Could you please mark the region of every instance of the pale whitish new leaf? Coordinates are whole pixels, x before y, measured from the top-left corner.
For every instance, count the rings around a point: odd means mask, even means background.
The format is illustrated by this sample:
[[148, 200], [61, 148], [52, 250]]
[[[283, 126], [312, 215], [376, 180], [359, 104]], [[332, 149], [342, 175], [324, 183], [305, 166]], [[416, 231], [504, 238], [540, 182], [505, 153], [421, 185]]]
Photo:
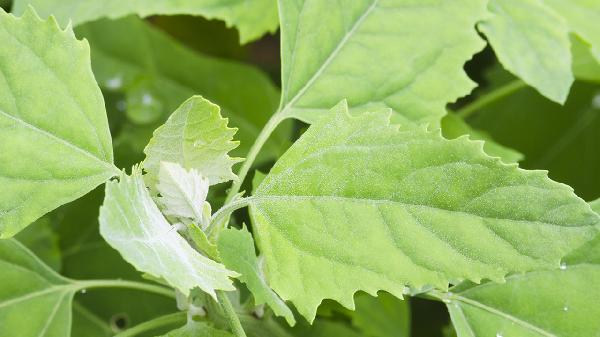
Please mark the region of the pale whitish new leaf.
[[316, 0], [280, 1], [282, 44], [282, 105], [285, 113], [312, 123], [345, 97], [353, 110], [371, 110], [390, 106], [397, 114], [394, 118], [403, 122], [430, 123], [437, 125], [444, 114], [446, 104], [470, 92], [474, 84], [463, 71], [463, 64], [485, 45], [473, 27], [486, 16], [486, 0], [435, 1], [407, 0], [351, 0], [335, 2]]
[[546, 271], [536, 271], [507, 277], [505, 284], [487, 283], [482, 285], [462, 288], [461, 286], [446, 297], [451, 301], [447, 305], [458, 337], [470, 337], [485, 336], [554, 337], [558, 336], [581, 337], [596, 336], [600, 330], [600, 321], [596, 318], [600, 316], [600, 289], [595, 286], [600, 280], [600, 266], [593, 264], [577, 264]]
[[40, 337], [59, 337], [70, 336], [71, 326], [71, 307], [73, 295], [77, 288], [71, 281], [62, 277], [46, 266], [28, 250], [14, 239], [0, 240], [0, 267], [1, 273], [0, 300], [0, 337]]
[[237, 178], [231, 167], [242, 159], [232, 158], [227, 153], [237, 147], [239, 143], [231, 140], [237, 130], [228, 127], [226, 118], [221, 117], [220, 110], [218, 106], [199, 96], [193, 96], [182, 104], [169, 118], [162, 126], [155, 130], [153, 137], [145, 149], [146, 158], [143, 163], [144, 169], [148, 172], [150, 184], [154, 183], [160, 168], [160, 162], [164, 161], [176, 163], [187, 169], [195, 169], [203, 176], [209, 179], [211, 185], [232, 180]]
[[226, 229], [220, 233], [218, 241], [218, 247], [220, 256], [224, 264], [229, 268], [241, 274], [240, 281], [244, 282], [252, 293], [255, 301], [255, 305], [268, 304], [276, 315], [284, 317], [290, 325], [295, 325], [295, 320], [293, 314], [287, 306], [270, 287], [266, 280], [259, 264], [259, 260], [256, 255], [252, 235], [244, 228], [240, 230], [232, 229]]
[[198, 322], [191, 320], [185, 325], [177, 329], [171, 331], [158, 337], [209, 337], [235, 337], [230, 332], [218, 329], [212, 326], [205, 322]]
[[107, 183], [105, 200], [100, 210], [100, 233], [111, 246], [121, 253], [124, 259], [133, 265], [138, 270], [163, 279], [183, 293], [187, 295], [191, 289], [198, 287], [215, 298], [215, 290], [235, 290], [229, 277], [236, 277], [236, 273], [228, 270], [222, 265], [203, 256], [192, 248], [187, 242], [167, 221], [152, 200], [149, 193], [144, 185], [140, 169], [135, 166], [131, 176], [121, 175], [119, 182], [113, 181]]
[[159, 181], [157, 185], [157, 189], [161, 196], [157, 199], [164, 205], [164, 214], [194, 220], [200, 225], [198, 222], [202, 220], [203, 207], [208, 193], [209, 183], [196, 169], [186, 170], [177, 163], [165, 162], [161, 162], [159, 172]]
[[52, 18], [42, 22], [33, 11], [28, 11], [20, 19], [0, 9], [0, 96], [0, 187], [0, 237], [4, 238], [12, 236], [42, 215], [85, 194], [116, 173], [116, 169], [112, 164], [113, 158], [111, 140], [102, 96], [91, 71], [89, 49], [87, 42], [77, 40], [70, 29], [62, 30]]
[[389, 113], [368, 113], [351, 118], [341, 104], [330, 113], [333, 117], [311, 127], [276, 164], [256, 191], [250, 209], [259, 247], [265, 258], [270, 285], [285, 300], [289, 300], [311, 321], [318, 305], [325, 298], [335, 299], [349, 308], [353, 306], [352, 294], [360, 289], [372, 294], [381, 289], [400, 297], [405, 284], [418, 288], [428, 284], [445, 288], [449, 280], [466, 279], [477, 281], [485, 277], [500, 282], [506, 273], [558, 266], [560, 258], [572, 249], [593, 237], [600, 219], [568, 186], [551, 181], [543, 171], [525, 171], [484, 154], [481, 142], [473, 142], [464, 137], [449, 141], [442, 138], [439, 132], [429, 132], [420, 127], [403, 130], [389, 124]]
[[489, 7], [492, 17], [479, 24], [480, 29], [486, 36], [503, 66], [508, 70], [535, 88], [542, 94], [552, 100], [564, 104], [574, 77], [571, 70], [571, 55], [569, 37], [569, 29], [565, 20], [543, 4], [542, 0], [490, 0]]
[[236, 0], [232, 1], [222, 0], [130, 0], [126, 1], [116, 0], [15, 0], [13, 7], [14, 13], [21, 13], [30, 5], [36, 8], [42, 16], [55, 15], [61, 23], [65, 24], [70, 21], [75, 25], [105, 17], [113, 19], [136, 13], [142, 17], [159, 14], [166, 15], [186, 14], [203, 16], [209, 19], [219, 19], [225, 21], [228, 26], [236, 26], [240, 32], [240, 41], [244, 43], [255, 39], [268, 32], [273, 32], [277, 29], [278, 23], [277, 7], [276, 0], [258, 0], [248, 1]]

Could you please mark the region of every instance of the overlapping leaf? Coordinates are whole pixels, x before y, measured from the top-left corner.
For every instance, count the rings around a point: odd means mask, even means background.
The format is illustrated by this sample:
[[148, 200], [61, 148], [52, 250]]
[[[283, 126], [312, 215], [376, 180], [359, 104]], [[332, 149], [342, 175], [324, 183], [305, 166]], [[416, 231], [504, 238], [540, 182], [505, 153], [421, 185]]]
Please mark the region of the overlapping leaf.
[[191, 219], [197, 222], [202, 221], [204, 204], [208, 193], [209, 183], [207, 179], [199, 174], [195, 169], [188, 171], [178, 164], [169, 162], [161, 162], [159, 172], [159, 182], [156, 187], [161, 196], [159, 199], [165, 207], [164, 214], [184, 218]]
[[265, 258], [270, 284], [281, 297], [294, 303], [300, 312], [312, 321], [318, 304], [325, 298], [331, 298], [348, 307], [353, 307], [353, 293], [358, 290], [374, 293], [381, 289], [400, 297], [405, 284], [418, 287], [428, 284], [444, 288], [451, 279], [479, 280], [485, 277], [499, 282], [510, 271], [525, 271], [548, 267], [558, 267], [560, 258], [595, 235], [600, 218], [566, 186], [553, 182], [542, 171], [525, 171], [485, 155], [481, 144], [462, 138], [450, 141], [443, 139], [438, 133], [425, 131], [421, 128], [401, 131], [389, 124], [389, 115], [385, 113], [369, 113], [351, 118], [341, 104], [331, 112], [332, 118], [311, 127], [277, 163], [256, 191], [250, 208], [260, 249]]
[[347, 99], [352, 110], [370, 110], [388, 107], [397, 112], [395, 118], [406, 124], [410, 122], [438, 124], [440, 119], [445, 113], [445, 105], [468, 93], [475, 86], [462, 69], [465, 62], [484, 45], [474, 29], [475, 24], [486, 16], [486, 0], [451, 1], [373, 0], [330, 2], [314, 0], [280, 1], [282, 45], [282, 105], [284, 113], [312, 123], [342, 99]]
[[52, 18], [42, 22], [33, 11], [28, 11], [20, 19], [0, 9], [0, 39], [2, 43], [0, 50], [0, 185], [2, 189], [0, 196], [0, 237], [4, 238], [12, 236], [42, 215], [85, 194], [115, 174], [116, 168], [112, 165], [113, 158], [111, 140], [102, 96], [91, 72], [88, 43], [77, 40], [70, 29], [62, 30]]
[[278, 23], [277, 7], [276, 0], [255, 0], [251, 2], [244, 1], [208, 0], [130, 0], [126, 2], [115, 0], [88, 0], [83, 2], [76, 0], [14, 0], [13, 11], [19, 13], [24, 12], [28, 5], [34, 6], [42, 16], [55, 15], [61, 23], [65, 24], [70, 21], [75, 25], [105, 17], [114, 19], [131, 14], [137, 14], [142, 17], [160, 14], [168, 15], [183, 14], [199, 15], [211, 19], [219, 19], [225, 21], [228, 26], [236, 26], [240, 32], [240, 39], [242, 43], [253, 40], [268, 32], [273, 32], [277, 29]]
[[233, 277], [237, 274], [228, 270], [222, 265], [203, 256], [192, 248], [169, 224], [152, 200], [149, 193], [144, 185], [140, 168], [133, 168], [132, 176], [122, 175], [119, 182], [111, 182], [107, 183], [105, 200], [100, 212], [100, 231], [102, 235], [109, 244], [120, 252], [123, 258], [135, 266], [138, 270], [163, 279], [183, 293], [188, 294], [191, 289], [198, 287], [215, 298], [215, 290], [235, 290], [229, 277]]

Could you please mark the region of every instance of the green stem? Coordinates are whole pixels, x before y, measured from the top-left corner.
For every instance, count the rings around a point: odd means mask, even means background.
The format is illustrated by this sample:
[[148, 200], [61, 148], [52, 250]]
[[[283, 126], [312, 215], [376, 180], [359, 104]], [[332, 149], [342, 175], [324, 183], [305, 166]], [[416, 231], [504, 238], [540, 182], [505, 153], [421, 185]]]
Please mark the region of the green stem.
[[225, 204], [228, 204], [235, 196], [239, 191], [243, 182], [244, 181], [258, 154], [270, 136], [276, 128], [287, 116], [281, 112], [277, 112], [271, 117], [258, 136], [248, 153], [247, 157], [239, 171], [237, 181], [236, 179], [228, 193]]
[[253, 198], [254, 197], [246, 197], [248, 198], [243, 198], [232, 201], [226, 204], [213, 214], [211, 221], [209, 225], [206, 230], [207, 235], [210, 237], [214, 237], [223, 228], [224, 222], [235, 210], [248, 206]]
[[114, 336], [116, 337], [130, 337], [134, 336], [165, 326], [185, 323], [187, 319], [187, 315], [186, 312], [178, 312], [158, 317], [148, 321], [139, 324], [133, 327], [119, 333]]
[[165, 287], [146, 283], [132, 281], [120, 280], [88, 280], [83, 281], [78, 281], [74, 284], [78, 289], [101, 288], [122, 288], [133, 289], [153, 293], [172, 298], [175, 298], [175, 294], [173, 290]]
[[527, 86], [526, 83], [518, 79], [516, 79], [503, 86], [492, 91], [476, 100], [472, 103], [467, 105], [461, 109], [460, 109], [455, 113], [464, 119], [470, 116], [475, 112], [488, 105], [523, 88]]
[[216, 292], [218, 300], [221, 306], [228, 321], [230, 327], [233, 333], [237, 337], [246, 337], [245, 332], [237, 315], [227, 295], [224, 291], [218, 291]]

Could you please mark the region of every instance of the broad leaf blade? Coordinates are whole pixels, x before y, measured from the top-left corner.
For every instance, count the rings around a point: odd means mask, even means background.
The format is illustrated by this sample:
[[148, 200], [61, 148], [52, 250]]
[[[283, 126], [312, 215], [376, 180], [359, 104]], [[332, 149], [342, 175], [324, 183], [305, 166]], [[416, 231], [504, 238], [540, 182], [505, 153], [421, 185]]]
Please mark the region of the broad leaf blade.
[[485, 45], [474, 29], [475, 24], [486, 16], [486, 1], [434, 1], [426, 3], [408, 0], [370, 0], [331, 2], [308, 0], [280, 1], [282, 45], [282, 106], [285, 113], [312, 123], [342, 99], [346, 99], [353, 110], [373, 110], [388, 107], [397, 112], [396, 118], [405, 124], [409, 122], [438, 124], [440, 119], [445, 113], [445, 105], [468, 93], [475, 86], [462, 69], [465, 62]]
[[105, 201], [100, 211], [100, 232], [107, 242], [114, 248], [120, 252], [123, 258], [140, 270], [153, 276], [162, 278], [183, 293], [187, 295], [191, 289], [198, 287], [215, 298], [215, 290], [233, 290], [232, 281], [228, 278], [238, 275], [228, 270], [223, 266], [203, 256], [192, 248], [169, 224], [152, 200], [149, 193], [144, 185], [140, 168], [133, 168], [132, 176], [122, 175], [119, 182], [107, 182]]
[[491, 0], [489, 6], [493, 17], [477, 25], [488, 39], [500, 61], [505, 68], [535, 88], [545, 96], [556, 102], [564, 103], [568, 95], [573, 79], [571, 68], [571, 55], [569, 37], [569, 29], [562, 17], [543, 4], [542, 0]]
[[160, 162], [169, 162], [176, 163], [187, 169], [195, 169], [210, 180], [210, 185], [237, 179], [231, 167], [242, 159], [232, 158], [227, 153], [237, 147], [239, 143], [232, 140], [236, 130], [227, 126], [228, 120], [222, 117], [218, 106], [199, 96], [194, 96], [182, 104], [169, 118], [164, 125], [156, 130], [152, 139], [144, 151], [146, 158], [143, 164], [144, 168], [148, 173], [150, 182], [154, 182], [159, 171]]
[[188, 171], [178, 164], [169, 162], [160, 162], [159, 177], [159, 181], [157, 185], [157, 189], [160, 194], [159, 200], [165, 207], [164, 214], [184, 218], [191, 219], [197, 222], [202, 221], [203, 217], [203, 207], [208, 194], [209, 184], [208, 180], [200, 174], [194, 169]]
[[252, 235], [244, 228], [240, 230], [232, 229], [225, 229], [220, 233], [218, 241], [218, 247], [220, 256], [224, 264], [230, 269], [240, 273], [239, 280], [245, 283], [254, 296], [255, 305], [268, 304], [276, 315], [284, 317], [290, 325], [294, 326], [295, 322], [293, 314], [287, 306], [270, 287], [267, 282], [259, 264], [260, 263], [256, 255]]
[[70, 28], [62, 31], [53, 18], [42, 22], [33, 11], [27, 11], [22, 18], [17, 18], [0, 10], [0, 39], [3, 45], [0, 51], [0, 184], [2, 191], [0, 198], [0, 238], [10, 237], [41, 216], [57, 207], [80, 197], [115, 174], [110, 135], [102, 96], [91, 72], [88, 43], [76, 40]]
[[209, 19], [219, 19], [225, 21], [228, 26], [236, 26], [240, 31], [240, 41], [244, 43], [256, 39], [266, 33], [276, 31], [278, 24], [278, 20], [276, 0], [256, 0], [251, 2], [218, 0], [185, 0], [181, 1], [163, 0], [130, 0], [125, 3], [119, 0], [88, 0], [84, 2], [76, 0], [15, 0], [13, 9], [14, 13], [21, 13], [30, 5], [36, 8], [42, 16], [55, 15], [61, 23], [66, 24], [70, 21], [75, 25], [105, 17], [114, 19], [131, 14], [137, 14], [142, 17], [159, 14], [168, 15], [187, 14], [204, 16]]
[[70, 336], [71, 326], [71, 301], [77, 288], [68, 280], [60, 276], [46, 266], [29, 251], [15, 240], [0, 240], [0, 265], [2, 284], [0, 288], [0, 336], [5, 337], [19, 336], [26, 337], [37, 337], [41, 336], [54, 337]]
[[481, 143], [472, 142], [463, 137], [448, 142], [437, 133], [414, 127], [400, 132], [397, 126], [390, 126], [387, 113], [370, 113], [351, 118], [341, 104], [333, 111], [330, 120], [311, 127], [276, 164], [257, 190], [250, 208], [260, 250], [264, 254], [271, 287], [285, 300], [290, 300], [309, 321], [314, 318], [316, 308], [323, 298], [332, 298], [347, 307], [353, 307], [353, 293], [360, 289], [372, 294], [382, 289], [400, 297], [405, 284], [418, 288], [428, 284], [443, 288], [453, 279], [467, 279], [479, 281], [484, 277], [501, 282], [507, 273], [546, 267], [558, 267], [560, 258], [595, 235], [600, 218], [567, 186], [553, 182], [541, 171], [525, 171], [483, 154]]

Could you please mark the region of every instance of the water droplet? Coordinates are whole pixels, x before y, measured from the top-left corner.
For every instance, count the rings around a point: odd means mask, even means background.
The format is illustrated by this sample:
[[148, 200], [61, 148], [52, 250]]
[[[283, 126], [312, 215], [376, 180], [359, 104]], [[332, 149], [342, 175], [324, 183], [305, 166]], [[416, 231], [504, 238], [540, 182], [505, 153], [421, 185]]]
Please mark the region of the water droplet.
[[148, 93], [144, 93], [142, 96], [142, 104], [146, 105], [150, 105], [152, 104], [154, 100], [152, 95]]
[[600, 93], [599, 93], [595, 95], [592, 100], [592, 107], [598, 109], [600, 109]]
[[79, 292], [82, 294], [86, 294], [87, 293], [87, 289], [83, 289]]
[[561, 262], [560, 266], [560, 270], [565, 270], [567, 269], [567, 265], [566, 262]]
[[123, 84], [122, 78], [120, 77], [115, 77], [108, 79], [105, 84], [108, 89], [112, 89], [115, 90], [121, 88]]

